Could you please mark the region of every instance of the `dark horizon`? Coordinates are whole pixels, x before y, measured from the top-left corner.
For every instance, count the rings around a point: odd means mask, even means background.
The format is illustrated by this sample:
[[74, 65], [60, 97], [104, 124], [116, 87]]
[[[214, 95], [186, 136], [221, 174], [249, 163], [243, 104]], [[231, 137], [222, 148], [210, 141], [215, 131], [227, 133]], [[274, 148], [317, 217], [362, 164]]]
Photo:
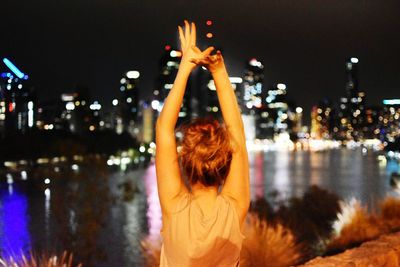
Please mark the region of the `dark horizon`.
[[360, 90], [366, 92], [367, 105], [380, 105], [383, 98], [400, 98], [398, 91], [400, 82], [397, 65], [400, 58], [400, 40], [395, 31], [400, 25], [396, 10], [400, 9], [399, 1], [387, 1], [380, 3], [352, 0], [345, 3], [317, 3], [311, 4], [307, 1], [250, 1], [242, 3], [238, 1], [222, 1], [214, 2], [207, 0], [187, 4], [183, 1], [168, 2], [160, 1], [145, 2], [123, 1], [116, 3], [104, 1], [73, 1], [58, 3], [45, 0], [40, 3], [16, 1], [3, 3], [3, 29], [7, 29], [0, 44], [0, 56], [9, 58], [29, 76], [31, 84], [37, 88], [40, 99], [57, 99], [61, 93], [71, 91], [77, 84], [89, 87], [93, 96], [108, 106], [119, 93], [119, 80], [126, 71], [134, 69], [141, 71], [140, 90], [141, 97], [149, 96], [153, 90], [158, 73], [158, 61], [166, 44], [176, 45], [176, 26], [185, 19], [192, 20], [199, 25], [199, 46], [204, 48], [205, 20], [210, 19], [214, 21], [213, 29], [215, 44], [223, 48], [226, 62], [231, 76], [242, 76], [246, 60], [254, 57], [262, 61], [265, 67], [265, 86], [281, 82], [288, 85], [288, 97], [309, 112], [311, 107], [326, 96], [335, 101], [345, 94], [345, 62], [348, 57], [359, 57]]

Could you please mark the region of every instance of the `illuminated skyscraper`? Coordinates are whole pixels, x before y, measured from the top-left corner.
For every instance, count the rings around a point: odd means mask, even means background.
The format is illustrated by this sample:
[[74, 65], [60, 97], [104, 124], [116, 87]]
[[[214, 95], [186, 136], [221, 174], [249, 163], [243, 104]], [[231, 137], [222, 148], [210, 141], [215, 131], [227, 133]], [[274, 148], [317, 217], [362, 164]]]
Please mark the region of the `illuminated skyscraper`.
[[[366, 107], [365, 112], [365, 120], [363, 126], [363, 134], [365, 139], [372, 139], [377, 138], [383, 141], [386, 140], [384, 136], [386, 132], [386, 130], [384, 126], [384, 120], [385, 114], [387, 110], [386, 108], [379, 106], [374, 106], [370, 107]], [[399, 119], [400, 112], [400, 108], [399, 107], [398, 112], [397, 119]], [[398, 126], [400, 126], [400, 122], [399, 121]], [[390, 112], [390, 107], [389, 110]]]
[[381, 135], [382, 140], [393, 144], [396, 140], [400, 141], [400, 99], [385, 99], [383, 102], [384, 105], [382, 114], [379, 116]]
[[263, 89], [264, 72], [264, 68], [263, 64], [259, 61], [253, 57], [246, 65], [245, 74], [243, 80], [243, 102], [244, 108], [243, 106], [243, 111], [248, 114], [254, 114], [256, 109], [262, 107]]
[[346, 83], [346, 96], [341, 98], [340, 103], [339, 114], [340, 124], [339, 129], [343, 136], [347, 139], [357, 139], [362, 138], [362, 134], [361, 127], [364, 122], [365, 112], [365, 92], [360, 91], [359, 87], [358, 70], [359, 58], [352, 57], [346, 61], [346, 74], [347, 78]]
[[7, 67], [6, 72], [1, 73], [0, 96], [0, 125], [3, 129], [2, 133], [11, 134], [17, 131], [24, 132], [31, 128], [35, 127], [35, 108], [36, 103], [33, 91], [26, 86], [27, 75], [22, 72], [8, 59], [4, 57], [3, 62], [6, 67]]
[[[36, 124], [36, 128], [40, 130], [53, 130], [53, 129], [57, 130], [70, 131], [70, 121], [65, 116], [67, 115], [66, 108], [66, 103], [61, 98], [56, 101], [47, 101], [38, 103], [38, 108]], [[67, 116], [71, 119], [71, 114]]]
[[311, 138], [320, 140], [321, 139], [322, 139], [324, 134], [323, 127], [323, 126], [319, 117], [318, 107], [317, 106], [313, 106], [311, 112], [311, 128], [310, 130]]
[[5, 134], [5, 125], [6, 107], [5, 96], [6, 90], [6, 86], [7, 86], [4, 80], [2, 79], [0, 79], [0, 137], [4, 136]]
[[[64, 108], [61, 114], [61, 120], [66, 122], [70, 131], [74, 133], [80, 134], [85, 132], [97, 130], [99, 127], [99, 113], [102, 107], [97, 101], [90, 102], [89, 89], [86, 87], [76, 87], [73, 93], [66, 93], [61, 95], [62, 104]], [[44, 130], [50, 130], [55, 129], [57, 125], [44, 125]]]
[[238, 97], [240, 95], [239, 105], [241, 106], [242, 114], [251, 118], [245, 119], [248, 123], [253, 122], [255, 125], [247, 125], [247, 127], [253, 129], [255, 138], [264, 139], [274, 136], [270, 128], [273, 127], [271, 120], [271, 114], [264, 100], [265, 91], [263, 91], [264, 73], [264, 68], [263, 63], [254, 58], [246, 63], [244, 76], [243, 77], [243, 86], [236, 92]]
[[123, 125], [125, 130], [131, 134], [132, 136], [137, 137], [139, 133], [140, 123], [140, 106], [138, 84], [140, 73], [137, 71], [133, 70], [129, 71], [121, 78], [120, 83], [121, 98], [119, 102], [120, 107], [121, 111]]
[[[312, 112], [312, 123], [313, 133], [312, 137], [318, 139], [330, 139], [332, 134], [332, 136], [335, 136], [339, 129], [335, 126], [334, 117], [334, 109], [332, 103], [329, 99], [325, 98], [324, 100], [320, 101], [318, 105], [313, 107]], [[318, 130], [319, 131], [315, 132], [316, 125], [318, 125]]]
[[274, 133], [280, 133], [288, 131], [288, 118], [289, 106], [287, 102], [287, 98], [286, 96], [287, 92], [287, 88], [286, 84], [279, 83], [268, 91], [266, 99], [267, 106], [271, 111], [272, 117], [274, 121]]

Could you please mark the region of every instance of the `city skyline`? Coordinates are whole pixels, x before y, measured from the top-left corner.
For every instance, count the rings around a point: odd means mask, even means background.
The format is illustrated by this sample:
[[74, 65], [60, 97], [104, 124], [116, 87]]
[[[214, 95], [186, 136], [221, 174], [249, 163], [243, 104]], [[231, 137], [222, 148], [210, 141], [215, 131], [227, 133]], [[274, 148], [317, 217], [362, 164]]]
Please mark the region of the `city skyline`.
[[[381, 104], [381, 100], [399, 97], [396, 93], [400, 79], [396, 73], [396, 65], [399, 58], [399, 41], [393, 37], [399, 25], [395, 12], [400, 5], [394, 1], [387, 1], [385, 5], [363, 1], [349, 1], [345, 3], [309, 4], [303, 0], [292, 6], [286, 1], [262, 3], [242, 3], [242, 8], [234, 8], [234, 3], [228, 4], [223, 1], [211, 4], [216, 8], [203, 10], [209, 1], [194, 3], [165, 3], [161, 2], [141, 3], [128, 2], [111, 4], [104, 1], [93, 3], [72, 2], [64, 3], [59, 6], [46, 1], [40, 3], [28, 3], [18, 7], [18, 12], [6, 12], [3, 17], [7, 29], [20, 29], [8, 32], [0, 47], [1, 56], [10, 58], [25, 72], [30, 74], [31, 83], [37, 88], [39, 98], [58, 98], [61, 93], [72, 90], [77, 85], [87, 86], [98, 99], [111, 107], [111, 102], [118, 94], [120, 75], [130, 70], [137, 70], [142, 73], [138, 86], [141, 96], [150, 96], [155, 87], [158, 73], [158, 61], [166, 44], [176, 46], [176, 27], [185, 17], [198, 23], [200, 46], [205, 42], [205, 21], [212, 18], [215, 44], [222, 47], [231, 76], [243, 77], [246, 60], [254, 57], [264, 62], [264, 87], [283, 82], [288, 85], [288, 95], [309, 113], [312, 106], [326, 96], [336, 102], [345, 92], [346, 77], [343, 70], [346, 59], [353, 56], [360, 58], [359, 69], [360, 88], [366, 93], [366, 105]], [[15, 10], [17, 3], [4, 3], [5, 10]]]

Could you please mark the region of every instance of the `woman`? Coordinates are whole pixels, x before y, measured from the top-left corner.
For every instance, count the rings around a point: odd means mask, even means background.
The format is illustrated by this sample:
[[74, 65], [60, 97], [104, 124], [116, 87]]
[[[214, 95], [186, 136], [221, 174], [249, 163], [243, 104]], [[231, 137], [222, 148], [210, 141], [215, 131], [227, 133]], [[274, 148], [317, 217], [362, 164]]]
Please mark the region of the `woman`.
[[[239, 265], [239, 258], [243, 237], [240, 230], [246, 216], [249, 205], [249, 174], [248, 161], [243, 124], [237, 102], [220, 51], [211, 56], [212, 46], [202, 52], [196, 45], [196, 24], [185, 21], [185, 29], [178, 27], [182, 51], [181, 61], [175, 81], [157, 121], [156, 130], [156, 168], [158, 189], [163, 219], [163, 244], [161, 252], [160, 266], [184, 267], [193, 266], [231, 267]], [[175, 136], [175, 129], [187, 82], [191, 72], [199, 65], [205, 66], [210, 72], [214, 80], [225, 126], [214, 120], [196, 120], [183, 127], [183, 137], [178, 154]]]

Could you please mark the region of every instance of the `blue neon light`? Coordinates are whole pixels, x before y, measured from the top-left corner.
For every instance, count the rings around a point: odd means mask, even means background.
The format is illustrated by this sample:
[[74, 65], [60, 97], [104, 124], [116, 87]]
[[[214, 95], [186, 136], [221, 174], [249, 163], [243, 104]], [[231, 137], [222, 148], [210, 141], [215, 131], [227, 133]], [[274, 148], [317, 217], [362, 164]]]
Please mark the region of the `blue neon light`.
[[28, 225], [29, 220], [28, 213], [28, 201], [26, 195], [20, 193], [16, 190], [12, 193], [7, 192], [4, 190], [0, 190], [0, 250], [3, 258], [7, 260], [11, 257], [17, 262], [21, 262], [24, 254], [29, 256], [29, 252], [31, 249], [31, 243]]
[[6, 58], [4, 58], [3, 61], [6, 66], [19, 78], [21, 79], [24, 78], [25, 74], [18, 69], [11, 61]]
[[386, 100], [383, 100], [383, 104], [386, 105], [400, 105], [400, 99], [390, 99]]
[[[13, 79], [13, 75], [11, 73], [7, 72], [3, 72], [2, 74], [1, 72], [1, 77], [4, 78], [8, 78]], [[27, 76], [26, 74], [25, 76]]]

